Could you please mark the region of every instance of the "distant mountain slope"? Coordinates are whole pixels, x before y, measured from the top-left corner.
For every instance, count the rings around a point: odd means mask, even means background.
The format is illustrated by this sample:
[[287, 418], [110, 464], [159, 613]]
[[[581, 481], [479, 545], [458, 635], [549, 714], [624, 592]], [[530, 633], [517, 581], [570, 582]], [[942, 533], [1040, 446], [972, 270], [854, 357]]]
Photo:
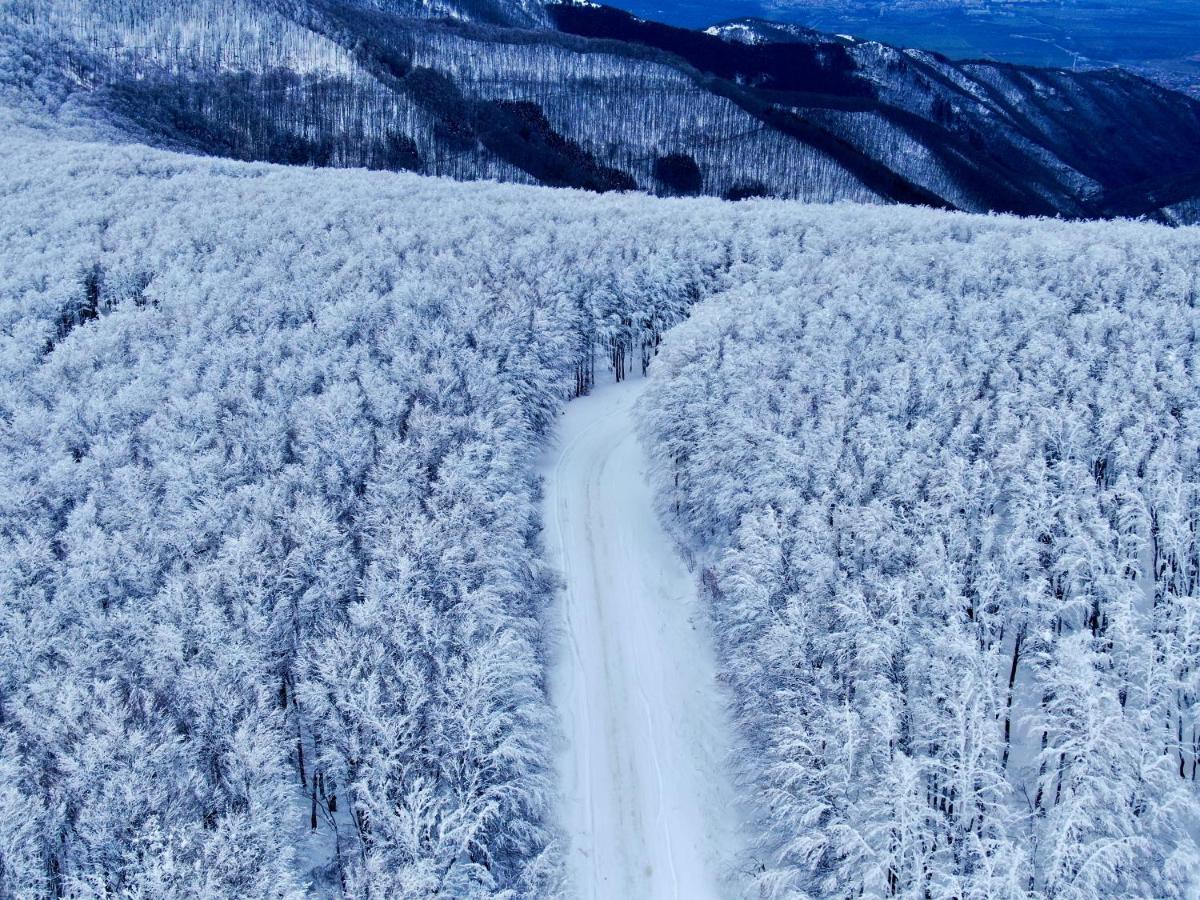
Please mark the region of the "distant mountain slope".
[[[1179, 224], [1200, 223], [1200, 168], [1175, 178], [1167, 179], [1152, 178], [1148, 182], [1136, 184], [1122, 190], [1114, 191], [1103, 198], [1108, 214], [1115, 216], [1144, 215], [1168, 224]], [[1149, 213], [1143, 212], [1148, 203], [1152, 208]]]
[[1080, 73], [978, 62], [957, 64], [937, 54], [908, 50], [751, 19], [726, 23], [702, 33], [647, 22], [616, 10], [590, 6], [552, 6], [560, 28], [593, 37], [608, 36], [665, 49], [722, 78], [753, 86], [759, 95], [839, 135], [865, 154], [908, 176], [958, 206], [1036, 212], [1041, 205], [1072, 215], [1100, 213], [1094, 195], [1156, 177], [1186, 172], [1200, 163], [1200, 104], [1119, 70]]
[[72, 99], [142, 140], [192, 152], [301, 164], [409, 169], [425, 173], [605, 190], [638, 189], [662, 194], [769, 195], [813, 201], [877, 201], [1077, 217], [1109, 214], [1106, 197], [1120, 191], [1124, 214], [1155, 214], [1156, 184], [1173, 183], [1200, 167], [1200, 104], [1122, 72], [1075, 73], [982, 63], [958, 64], [935, 55], [746, 19], [701, 33], [652, 23], [608, 7], [494, 0], [187, 0], [167, 6], [134, 0], [20, 0], [0, 9], [0, 28], [14, 51], [3, 65], [6, 82]]

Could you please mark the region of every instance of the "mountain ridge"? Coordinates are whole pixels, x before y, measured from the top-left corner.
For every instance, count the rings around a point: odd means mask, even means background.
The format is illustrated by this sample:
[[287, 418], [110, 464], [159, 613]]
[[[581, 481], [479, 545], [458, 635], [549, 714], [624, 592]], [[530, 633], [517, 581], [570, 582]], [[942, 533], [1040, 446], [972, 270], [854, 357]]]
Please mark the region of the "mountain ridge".
[[[166, 10], [130, 0], [27, 0], [0, 13], [0, 25], [25, 50], [37, 44], [54, 63], [38, 77], [151, 143], [213, 155], [299, 164], [408, 169], [429, 174], [575, 187], [743, 197], [765, 195], [818, 202], [852, 200], [1081, 218], [1128, 214], [1176, 221], [1158, 203], [1200, 166], [1200, 104], [1132, 75], [953, 62], [940, 55], [751, 20], [729, 23], [715, 34], [662, 25], [598, 4], [535, 4], [469, 0], [429, 3], [316, 0], [190, 0]], [[25, 58], [5, 65], [8, 82], [31, 81]], [[675, 181], [669, 160], [686, 158], [687, 179]]]

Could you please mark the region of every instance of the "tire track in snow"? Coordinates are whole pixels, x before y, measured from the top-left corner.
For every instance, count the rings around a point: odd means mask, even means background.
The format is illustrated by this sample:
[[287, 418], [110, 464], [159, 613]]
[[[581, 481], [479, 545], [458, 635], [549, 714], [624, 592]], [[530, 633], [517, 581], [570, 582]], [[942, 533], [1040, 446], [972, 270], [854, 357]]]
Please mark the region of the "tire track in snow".
[[[564, 588], [566, 596], [561, 604], [563, 624], [572, 648], [573, 662], [577, 669], [582, 670], [583, 660], [571, 615], [572, 606], [571, 591], [572, 582], [570, 558], [565, 551], [563, 520], [567, 505], [562, 501], [555, 503], [556, 545], [559, 549], [558, 560], [560, 570], [564, 578]], [[587, 781], [587, 789], [584, 793], [583, 802], [590, 829], [594, 833], [595, 829], [594, 810], [591, 798], [592, 794], [590, 748], [586, 743], [579, 750], [582, 756], [583, 768]], [[561, 483], [562, 465], [569, 455], [601, 422], [594, 422], [570, 442], [559, 454], [554, 473], [554, 483]], [[595, 855], [591, 854], [592, 884], [598, 883], [599, 877], [595, 867]], [[572, 683], [569, 699], [573, 705], [581, 696]], [[583, 714], [585, 719], [589, 717], [586, 690], [582, 695]]]
[[[656, 821], [663, 830], [672, 882], [672, 898], [679, 900], [679, 880], [672, 846], [670, 821], [665, 812], [663, 800], [664, 790], [664, 782], [662, 766], [658, 751], [657, 731], [650, 701], [645, 686], [636, 655], [633, 659], [634, 672], [650, 738], [649, 745], [654, 768], [657, 791], [656, 807], [657, 811]], [[622, 557], [629, 558], [633, 555], [629, 551], [626, 532], [619, 532]]]

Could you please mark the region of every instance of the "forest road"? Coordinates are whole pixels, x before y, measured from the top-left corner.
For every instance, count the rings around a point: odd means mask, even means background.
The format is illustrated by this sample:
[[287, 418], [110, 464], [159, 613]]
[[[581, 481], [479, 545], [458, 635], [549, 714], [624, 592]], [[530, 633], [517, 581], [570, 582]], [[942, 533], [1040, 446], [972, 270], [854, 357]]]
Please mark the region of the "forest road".
[[739, 851], [740, 819], [728, 768], [733, 735], [723, 694], [716, 681], [713, 642], [692, 578], [654, 512], [645, 458], [635, 432], [633, 407], [646, 382], [638, 379], [602, 388], [569, 404], [545, 464], [545, 542], [549, 561], [566, 581], [552, 613], [553, 654], [549, 688], [565, 735], [557, 760], [561, 792], [561, 823], [569, 837], [568, 874], [574, 895], [601, 900], [703, 900], [737, 895], [727, 875]]

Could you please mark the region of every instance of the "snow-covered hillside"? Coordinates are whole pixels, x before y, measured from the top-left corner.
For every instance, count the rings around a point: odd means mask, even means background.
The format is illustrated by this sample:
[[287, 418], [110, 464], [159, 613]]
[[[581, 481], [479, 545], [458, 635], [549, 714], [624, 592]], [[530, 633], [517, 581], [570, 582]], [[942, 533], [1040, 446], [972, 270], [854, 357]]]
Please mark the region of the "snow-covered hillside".
[[[926, 887], [930, 893], [1179, 894], [1195, 852], [1185, 834], [1195, 817], [1197, 318], [1200, 234], [1134, 224], [1083, 225], [894, 208], [676, 200], [217, 161], [136, 147], [80, 143], [7, 123], [0, 140], [0, 658], [0, 895], [177, 897], [548, 897], [567, 886], [557, 732], [547, 673], [560, 621], [539, 470], [568, 399], [623, 374], [652, 374], [641, 409], [667, 523], [700, 560], [705, 609], [716, 624], [719, 673], [735, 690], [737, 762], [758, 839], [716, 878], [744, 890], [835, 896]], [[628, 538], [660, 541], [645, 520]]]

